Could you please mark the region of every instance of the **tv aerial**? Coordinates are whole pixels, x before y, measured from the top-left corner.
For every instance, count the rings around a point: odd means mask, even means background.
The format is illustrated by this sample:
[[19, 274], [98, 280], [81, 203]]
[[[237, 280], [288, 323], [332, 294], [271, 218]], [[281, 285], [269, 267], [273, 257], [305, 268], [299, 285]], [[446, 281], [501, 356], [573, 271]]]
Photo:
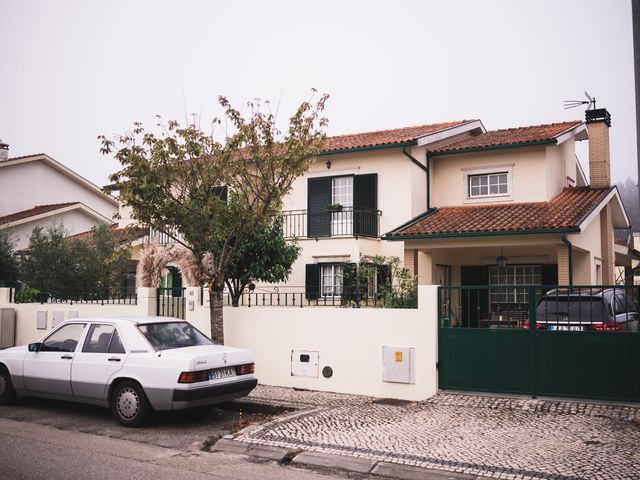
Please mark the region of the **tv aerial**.
[[595, 97], [591, 97], [591, 95], [587, 91], [583, 91], [587, 100], [567, 100], [563, 102], [565, 110], [574, 108], [579, 107], [583, 105], [587, 105], [586, 109], [589, 110], [590, 108], [594, 110], [596, 109], [596, 101]]

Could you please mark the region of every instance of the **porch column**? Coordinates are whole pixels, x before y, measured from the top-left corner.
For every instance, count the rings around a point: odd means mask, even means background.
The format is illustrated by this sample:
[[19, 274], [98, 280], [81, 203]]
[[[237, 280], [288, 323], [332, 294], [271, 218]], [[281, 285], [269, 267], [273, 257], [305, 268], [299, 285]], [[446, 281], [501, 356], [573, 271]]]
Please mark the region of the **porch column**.
[[418, 268], [416, 272], [418, 276], [418, 285], [431, 285], [433, 282], [433, 267], [432, 258], [431, 254], [423, 251], [416, 250], [415, 253], [417, 256], [417, 264]]
[[614, 255], [613, 224], [610, 203], [602, 209], [600, 216], [601, 247], [602, 269], [602, 283], [605, 285], [614, 285]]
[[417, 275], [416, 261], [417, 257], [416, 256], [416, 249], [404, 249], [404, 267], [413, 275]]
[[564, 245], [557, 247], [557, 253], [558, 285], [569, 285], [569, 253], [568, 246]]

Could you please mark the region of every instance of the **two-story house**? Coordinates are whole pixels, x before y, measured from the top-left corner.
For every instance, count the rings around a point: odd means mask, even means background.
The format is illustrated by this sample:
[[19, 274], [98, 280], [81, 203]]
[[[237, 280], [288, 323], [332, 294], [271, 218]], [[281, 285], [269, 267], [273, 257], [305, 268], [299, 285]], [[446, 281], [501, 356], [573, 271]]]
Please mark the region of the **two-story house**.
[[[333, 137], [328, 138], [324, 150], [305, 176], [298, 179], [284, 203], [285, 233], [290, 237], [296, 237], [303, 250], [286, 285], [299, 289], [303, 284], [308, 299], [340, 295], [344, 264], [377, 255], [398, 256], [423, 284], [502, 285], [537, 284], [612, 284], [615, 261], [613, 228], [628, 228], [629, 220], [616, 189], [610, 186], [608, 133], [611, 117], [605, 109], [587, 111], [587, 123], [577, 121], [493, 131], [487, 131], [478, 119]], [[575, 153], [575, 142], [589, 139], [589, 179], [584, 175]]]
[[0, 229], [8, 231], [17, 251], [24, 248], [28, 245], [32, 230], [38, 226], [43, 227], [62, 223], [70, 234], [78, 234], [89, 230], [99, 223], [113, 223], [113, 217], [118, 211], [118, 203], [116, 199], [103, 193], [101, 189], [86, 179], [46, 154], [38, 154], [9, 158], [8, 153], [8, 145], [0, 141]]

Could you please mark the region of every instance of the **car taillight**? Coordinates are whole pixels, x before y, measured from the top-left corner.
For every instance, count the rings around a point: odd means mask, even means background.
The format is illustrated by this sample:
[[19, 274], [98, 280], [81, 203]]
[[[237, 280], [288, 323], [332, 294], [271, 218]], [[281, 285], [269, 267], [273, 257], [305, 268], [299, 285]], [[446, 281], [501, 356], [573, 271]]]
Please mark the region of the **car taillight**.
[[205, 381], [209, 380], [209, 370], [202, 370], [204, 371], [187, 372], [183, 372], [179, 375], [178, 383], [192, 383]]
[[[523, 329], [529, 329], [530, 324], [528, 320], [524, 320], [526, 321], [523, 321], [522, 326]], [[545, 329], [546, 327], [545, 325], [540, 323], [536, 323], [536, 329], [538, 330]]]
[[619, 331], [622, 329], [622, 325], [619, 323], [601, 323], [599, 324], [594, 324], [593, 326], [593, 330], [596, 331]]
[[247, 364], [239, 365], [235, 367], [237, 376], [238, 375], [242, 375], [255, 373], [255, 365], [254, 363], [251, 363]]

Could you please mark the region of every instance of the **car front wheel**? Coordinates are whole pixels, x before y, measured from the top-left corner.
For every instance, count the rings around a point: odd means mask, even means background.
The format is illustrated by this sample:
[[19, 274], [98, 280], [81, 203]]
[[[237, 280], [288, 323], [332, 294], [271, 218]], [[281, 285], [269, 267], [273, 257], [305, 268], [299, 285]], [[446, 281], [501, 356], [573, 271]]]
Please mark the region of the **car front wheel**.
[[115, 417], [123, 426], [132, 427], [140, 426], [144, 421], [150, 408], [145, 394], [143, 389], [137, 382], [129, 381], [123, 381], [113, 389], [111, 399], [111, 406], [112, 412]]
[[0, 405], [8, 405], [14, 402], [18, 398], [12, 384], [10, 375], [8, 371], [5, 366], [0, 366]]

